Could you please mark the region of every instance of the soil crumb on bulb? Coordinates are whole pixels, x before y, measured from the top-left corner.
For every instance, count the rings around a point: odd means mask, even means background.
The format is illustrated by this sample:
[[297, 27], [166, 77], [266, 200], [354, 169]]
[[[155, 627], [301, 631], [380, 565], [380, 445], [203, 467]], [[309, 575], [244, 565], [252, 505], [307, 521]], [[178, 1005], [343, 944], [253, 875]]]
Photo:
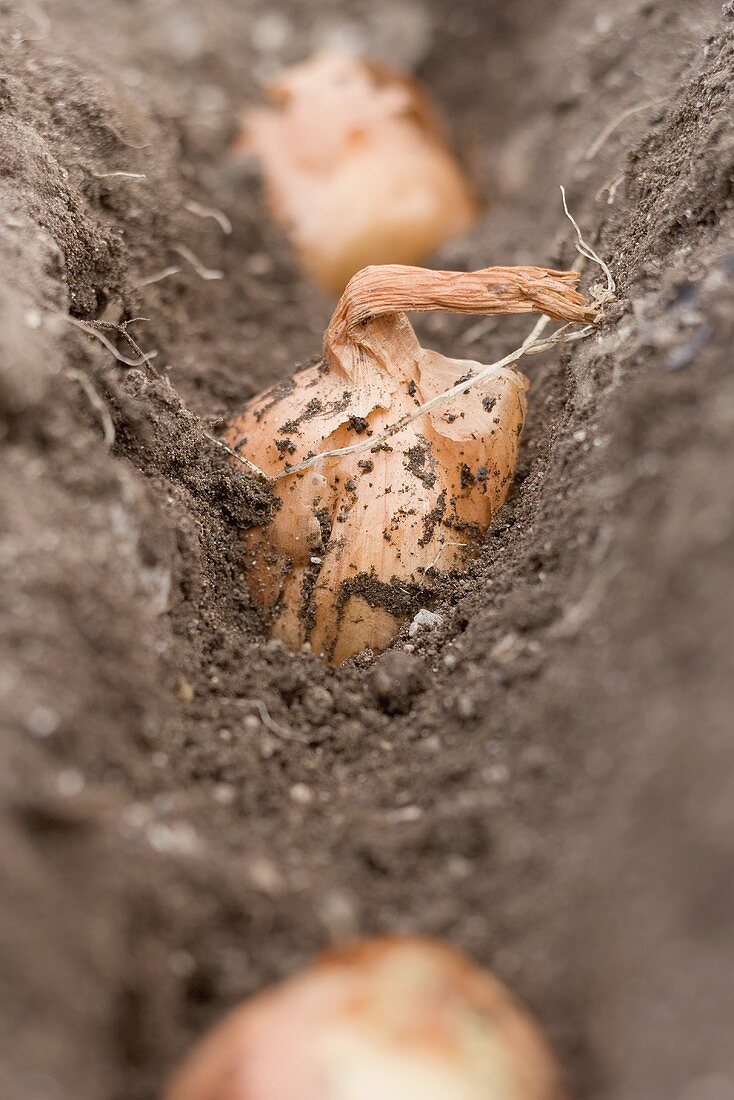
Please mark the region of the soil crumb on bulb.
[[410, 78], [367, 61], [331, 52], [323, 53], [285, 72], [266, 89], [275, 105], [250, 111], [234, 151], [254, 153], [261, 161], [271, 212], [291, 237], [303, 268], [324, 287], [338, 294], [353, 274], [368, 264], [421, 261], [442, 243], [469, 228], [479, 209], [465, 177], [449, 149], [439, 113], [418, 84]]
[[537, 1026], [501, 983], [454, 948], [438, 941], [407, 935], [366, 940], [326, 954], [304, 973], [256, 997], [230, 1014], [193, 1052], [173, 1082], [164, 1100], [491, 1100], [562, 1100], [564, 1095], [557, 1066]]
[[[574, 287], [578, 275], [532, 267], [485, 269], [474, 273], [444, 272], [390, 265], [365, 269], [351, 280], [335, 310], [324, 339], [324, 359], [258, 397], [228, 426], [227, 443], [274, 479], [277, 509], [269, 525], [244, 531], [249, 588], [264, 614], [271, 635], [297, 651], [308, 642], [315, 653], [337, 664], [367, 647], [380, 652], [414, 611], [417, 594], [424, 598], [436, 573], [462, 567], [479, 546], [494, 512], [504, 501], [512, 481], [524, 418], [526, 378], [512, 368], [498, 368], [470, 389], [415, 417], [416, 409], [482, 369], [478, 362], [452, 359], [421, 347], [403, 310], [448, 310], [467, 313], [524, 313], [536, 311], [567, 321], [590, 321], [595, 313]], [[321, 459], [320, 454], [356, 444], [360, 449]], [[380, 443], [379, 436], [399, 424], [401, 429]]]

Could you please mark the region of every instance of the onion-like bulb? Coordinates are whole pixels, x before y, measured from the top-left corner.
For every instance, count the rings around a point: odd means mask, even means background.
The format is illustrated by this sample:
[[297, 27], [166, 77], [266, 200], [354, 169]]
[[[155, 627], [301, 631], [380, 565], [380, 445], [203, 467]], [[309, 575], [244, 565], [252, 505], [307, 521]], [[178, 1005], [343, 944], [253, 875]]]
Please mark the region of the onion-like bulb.
[[256, 997], [235, 1010], [196, 1047], [166, 1093], [166, 1100], [563, 1100], [559, 1071], [536, 1024], [501, 983], [452, 947], [414, 935], [369, 939], [325, 955], [304, 973]]
[[[532, 267], [490, 268], [471, 273], [445, 272], [390, 265], [365, 269], [350, 281], [325, 332], [323, 361], [259, 396], [228, 426], [227, 443], [273, 478], [278, 507], [269, 525], [244, 531], [251, 593], [262, 610], [271, 635], [298, 651], [307, 641], [318, 655], [337, 664], [368, 646], [378, 652], [390, 641], [411, 609], [420, 588], [424, 601], [435, 573], [462, 567], [479, 546], [494, 512], [503, 503], [512, 481], [525, 411], [526, 378], [511, 368], [500, 368], [472, 388], [411, 420], [414, 410], [481, 368], [478, 362], [448, 358], [421, 347], [403, 310], [445, 309], [465, 313], [542, 313], [572, 322], [594, 319], [587, 302], [573, 287], [578, 275]], [[321, 459], [299, 470], [304, 459], [362, 442], [362, 450]], [[370, 443], [392, 426], [405, 422], [399, 431], [383, 442]]]
[[339, 294], [350, 276], [367, 264], [420, 261], [446, 240], [466, 230], [477, 217], [478, 205], [446, 142], [442, 119], [417, 82], [367, 61], [334, 53], [321, 53], [281, 74], [267, 89], [275, 105], [250, 111], [235, 149], [256, 154], [262, 166], [270, 210], [294, 242], [302, 266], [324, 287]]

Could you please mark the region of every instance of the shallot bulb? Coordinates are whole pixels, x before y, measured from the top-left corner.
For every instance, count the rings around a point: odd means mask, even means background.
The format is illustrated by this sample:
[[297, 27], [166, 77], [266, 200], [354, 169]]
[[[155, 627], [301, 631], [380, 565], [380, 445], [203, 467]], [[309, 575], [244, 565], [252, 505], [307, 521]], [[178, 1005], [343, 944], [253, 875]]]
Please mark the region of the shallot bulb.
[[[472, 273], [429, 271], [411, 267], [388, 266], [365, 269], [351, 280], [335, 310], [324, 339], [324, 359], [258, 397], [229, 425], [226, 442], [272, 478], [278, 506], [270, 524], [244, 531], [250, 591], [263, 612], [270, 633], [296, 651], [308, 642], [315, 653], [336, 664], [368, 647], [378, 652], [389, 642], [437, 573], [462, 567], [478, 547], [495, 511], [504, 502], [512, 481], [525, 411], [526, 378], [511, 368], [499, 368], [476, 386], [416, 417], [415, 409], [481, 369], [478, 362], [452, 359], [421, 347], [403, 310], [444, 309], [468, 313], [523, 313], [534, 311], [569, 321], [591, 321], [594, 312], [574, 287], [577, 274], [533, 267], [491, 268]], [[357, 443], [360, 449], [321, 459], [312, 457]], [[399, 424], [401, 430], [379, 443], [379, 436]]]
[[267, 88], [274, 106], [250, 111], [236, 149], [256, 154], [262, 166], [270, 209], [291, 237], [304, 268], [326, 288], [339, 294], [350, 276], [367, 264], [421, 260], [447, 239], [464, 231], [475, 220], [478, 208], [466, 180], [448, 148], [438, 113], [415, 81], [366, 61], [325, 52], [285, 72]]
[[559, 1071], [536, 1024], [501, 983], [452, 947], [416, 936], [395, 936], [364, 941], [321, 957], [309, 970], [240, 1006], [197, 1046], [172, 1083], [165, 1100], [563, 1100]]

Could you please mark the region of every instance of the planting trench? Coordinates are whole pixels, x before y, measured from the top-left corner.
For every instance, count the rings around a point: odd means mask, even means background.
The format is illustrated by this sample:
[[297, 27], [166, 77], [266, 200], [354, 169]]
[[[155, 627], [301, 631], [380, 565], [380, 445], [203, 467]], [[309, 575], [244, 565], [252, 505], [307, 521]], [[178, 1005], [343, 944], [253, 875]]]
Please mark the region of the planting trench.
[[[573, 1096], [606, 1100], [727, 1096], [733, 1079], [730, 904], [732, 875], [731, 615], [734, 281], [734, 20], [729, 5], [696, 1], [585, 3], [280, 4], [281, 20], [257, 3], [58, 0], [53, 5], [0, 3], [0, 413], [0, 707], [4, 727], [0, 840], [0, 1078], [3, 1097], [150, 1100], [188, 1044], [238, 999], [302, 965], [325, 943], [358, 933], [407, 929], [445, 936], [489, 965], [540, 1017], [567, 1072]], [[228, 462], [211, 438], [250, 396], [316, 354], [332, 305], [302, 280], [279, 233], [264, 217], [257, 179], [227, 154], [238, 116], [270, 69], [320, 43], [335, 20], [381, 54], [415, 69], [441, 102], [488, 207], [477, 231], [443, 249], [436, 263], [468, 269], [499, 263], [571, 264], [575, 253], [557, 187], [615, 274], [620, 293], [597, 337], [528, 361], [529, 411], [516, 485], [468, 575], [444, 586], [439, 625], [410, 638], [405, 629], [382, 662], [379, 692], [369, 658], [335, 670], [262, 639], [243, 566], [239, 528], [267, 518], [268, 493]], [[416, 323], [424, 345], [489, 362], [518, 344], [528, 320], [476, 322], [438, 315]], [[158, 352], [148, 365], [128, 366], [68, 319], [118, 323], [143, 316], [128, 329], [141, 348]], [[406, 644], [426, 674], [415, 693], [404, 675]], [[127, 359], [139, 355], [114, 329], [97, 327]], [[201, 208], [225, 213], [231, 235]]]

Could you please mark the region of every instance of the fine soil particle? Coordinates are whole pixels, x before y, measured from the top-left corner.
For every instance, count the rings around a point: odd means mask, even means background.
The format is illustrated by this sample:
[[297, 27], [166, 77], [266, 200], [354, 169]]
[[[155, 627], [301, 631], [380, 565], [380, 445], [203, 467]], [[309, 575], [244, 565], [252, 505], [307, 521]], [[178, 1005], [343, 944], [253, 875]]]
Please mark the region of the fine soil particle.
[[[732, 689], [734, 398], [730, 351], [734, 340], [734, 16], [719, 0], [621, 0], [617, 3], [329, 0], [268, 5], [251, 0], [38, 0], [32, 4], [1, 3], [0, 148], [0, 701], [4, 757], [0, 786], [0, 1094], [10, 1100], [152, 1100], [189, 1044], [242, 997], [299, 968], [324, 944], [360, 933], [410, 929], [447, 937], [493, 969], [540, 1016], [579, 1100], [729, 1096], [734, 1082], [731, 903], [734, 874]], [[385, 58], [413, 66], [449, 113], [461, 152], [488, 206], [478, 229], [434, 258], [439, 267], [574, 262], [573, 236], [559, 206], [558, 183], [589, 239], [611, 265], [619, 292], [598, 335], [522, 364], [532, 383], [516, 484], [467, 573], [431, 586], [437, 626], [401, 633], [377, 665], [368, 653], [337, 670], [267, 641], [249, 595], [239, 530], [268, 520], [271, 494], [216, 446], [220, 426], [262, 388], [285, 394], [294, 365], [317, 355], [332, 305], [299, 277], [285, 241], [264, 215], [257, 178], [228, 152], [241, 112], [270, 72], [322, 43], [335, 25]], [[439, 315], [418, 321], [423, 345], [490, 363], [517, 345], [527, 331], [518, 319], [473, 323]], [[422, 607], [420, 593], [407, 592], [408, 617]]]

